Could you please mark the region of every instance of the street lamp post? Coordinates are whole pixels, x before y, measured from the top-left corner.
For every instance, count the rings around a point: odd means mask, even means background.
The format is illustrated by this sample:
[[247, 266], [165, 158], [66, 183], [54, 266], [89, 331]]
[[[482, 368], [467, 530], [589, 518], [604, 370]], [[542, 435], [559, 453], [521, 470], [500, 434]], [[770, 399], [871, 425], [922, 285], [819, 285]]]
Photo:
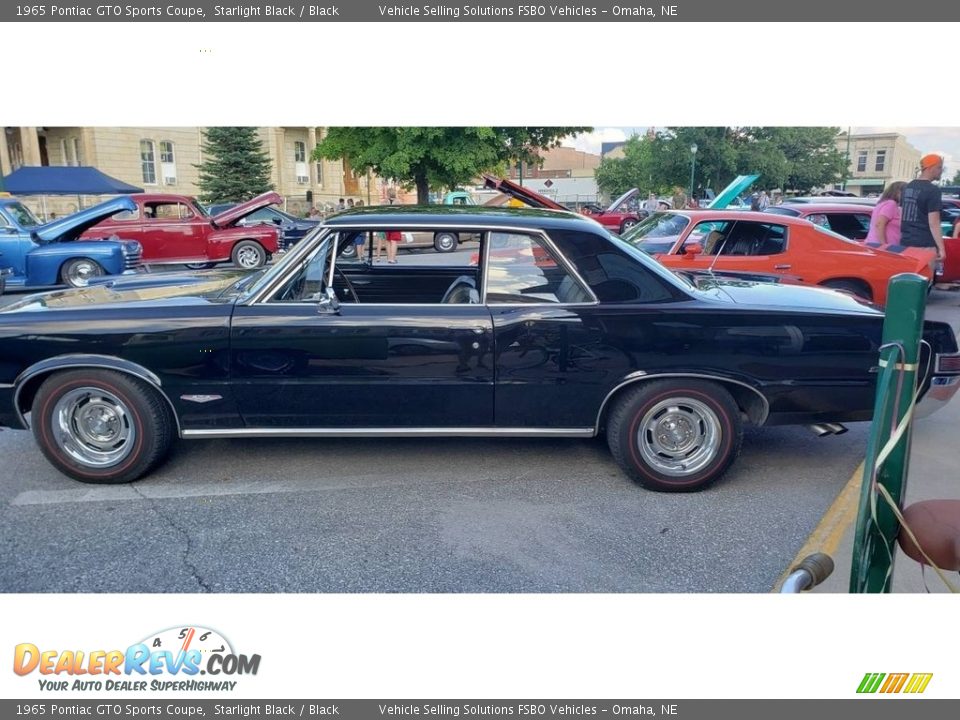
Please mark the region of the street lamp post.
[[698, 144], [694, 143], [690, 145], [691, 159], [690, 194], [689, 195], [690, 199], [693, 199], [694, 193], [695, 164], [696, 160], [696, 154], [698, 150]]

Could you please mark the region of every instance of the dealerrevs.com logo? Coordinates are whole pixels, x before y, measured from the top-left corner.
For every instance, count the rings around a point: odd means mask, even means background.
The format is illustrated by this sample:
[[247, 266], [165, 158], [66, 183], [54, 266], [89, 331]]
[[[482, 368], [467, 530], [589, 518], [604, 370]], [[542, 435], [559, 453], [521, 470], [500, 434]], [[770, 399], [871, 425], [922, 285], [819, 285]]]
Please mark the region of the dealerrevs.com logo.
[[186, 626], [167, 629], [150, 635], [122, 650], [73, 650], [42, 649], [31, 643], [21, 643], [15, 646], [13, 669], [17, 675], [26, 677], [36, 673], [40, 689], [46, 691], [233, 691], [237, 684], [236, 676], [257, 675], [262, 657], [258, 654], [237, 654], [227, 639], [215, 630], [196, 626]]
[[857, 689], [857, 694], [871, 694], [875, 693], [888, 694], [919, 694], [924, 692], [933, 677], [933, 673], [866, 673]]

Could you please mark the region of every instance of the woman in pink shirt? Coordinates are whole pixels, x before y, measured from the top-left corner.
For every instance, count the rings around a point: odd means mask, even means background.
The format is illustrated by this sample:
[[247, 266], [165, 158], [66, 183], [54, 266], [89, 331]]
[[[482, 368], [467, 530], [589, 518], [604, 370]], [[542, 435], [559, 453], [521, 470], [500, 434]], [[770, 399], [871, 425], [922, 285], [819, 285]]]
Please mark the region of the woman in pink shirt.
[[902, 190], [907, 184], [902, 181], [897, 181], [890, 184], [884, 191], [872, 212], [869, 232], [865, 242], [875, 242], [885, 245], [899, 245], [901, 234], [900, 226], [901, 216], [900, 202]]

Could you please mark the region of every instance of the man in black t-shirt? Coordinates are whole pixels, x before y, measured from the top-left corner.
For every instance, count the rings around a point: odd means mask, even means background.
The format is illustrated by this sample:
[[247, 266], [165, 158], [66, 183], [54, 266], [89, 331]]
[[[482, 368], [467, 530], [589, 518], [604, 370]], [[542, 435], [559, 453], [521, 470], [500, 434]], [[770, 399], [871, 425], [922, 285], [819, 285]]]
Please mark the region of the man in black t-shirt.
[[927, 154], [921, 160], [921, 172], [919, 177], [906, 185], [901, 194], [901, 244], [910, 247], [925, 247], [937, 250], [937, 260], [944, 260], [945, 253], [940, 222], [941, 202], [941, 190], [932, 182], [940, 179], [943, 171], [943, 158], [935, 154]]

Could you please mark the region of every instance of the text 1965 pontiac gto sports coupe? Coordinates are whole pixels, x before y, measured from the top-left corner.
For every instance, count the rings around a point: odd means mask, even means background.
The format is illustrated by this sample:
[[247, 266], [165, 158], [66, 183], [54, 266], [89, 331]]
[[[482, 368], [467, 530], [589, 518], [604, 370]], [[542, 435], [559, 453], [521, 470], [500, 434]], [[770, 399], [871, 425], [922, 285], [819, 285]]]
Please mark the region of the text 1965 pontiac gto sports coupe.
[[[851, 295], [826, 289], [670, 271], [582, 215], [546, 210], [390, 207], [365, 209], [336, 215], [298, 244], [276, 265], [251, 273], [231, 271], [109, 280], [87, 288], [30, 296], [0, 313], [0, 426], [31, 427], [44, 454], [59, 470], [83, 482], [130, 482], [156, 467], [176, 439], [282, 436], [511, 436], [588, 437], [605, 434], [612, 453], [628, 475], [648, 488], [671, 491], [697, 490], [723, 474], [739, 452], [743, 424], [799, 424], [870, 420], [883, 314]], [[341, 257], [359, 233], [402, 231], [433, 233], [446, 230], [480, 236], [480, 257], [471, 265], [469, 251], [444, 257], [445, 266], [377, 265]], [[960, 382], [955, 336], [947, 324], [925, 324], [926, 399], [944, 401]]]

